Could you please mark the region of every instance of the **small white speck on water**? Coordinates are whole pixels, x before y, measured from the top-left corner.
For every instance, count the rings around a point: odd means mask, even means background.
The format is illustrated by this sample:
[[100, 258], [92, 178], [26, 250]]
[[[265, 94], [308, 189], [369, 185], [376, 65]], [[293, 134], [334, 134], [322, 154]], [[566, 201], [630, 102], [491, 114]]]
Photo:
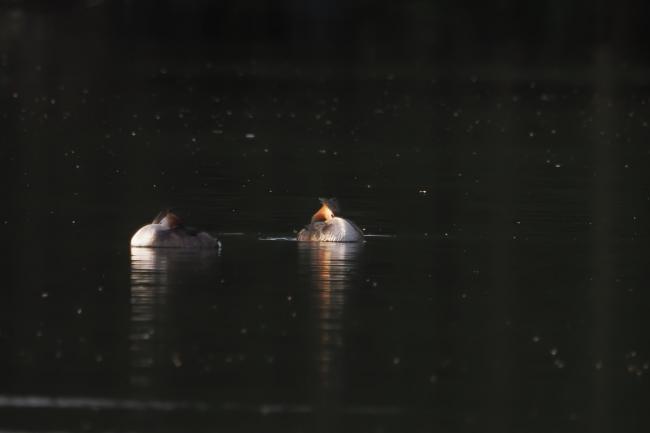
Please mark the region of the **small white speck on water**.
[[82, 315], [83, 311], [82, 308], [78, 308], [76, 312], [78, 315]]
[[563, 166], [559, 163], [557, 163], [553, 166], [556, 168], [560, 168]]
[[72, 220], [71, 222], [72, 224], [76, 224], [76, 220]]
[[554, 361], [554, 365], [558, 368], [560, 369], [564, 368], [565, 364], [564, 361], [560, 360], [561, 359], [557, 359]]
[[530, 131], [532, 132], [528, 132], [530, 133], [528, 134], [530, 138], [533, 138], [535, 136], [534, 132]]
[[41, 294], [41, 298], [45, 299], [49, 297], [49, 293], [47, 292], [42, 292]]
[[251, 133], [246, 133], [245, 136], [246, 139], [254, 139], [256, 137], [255, 134]]
[[393, 364], [396, 365], [400, 364], [401, 360], [399, 357], [394, 357], [393, 360]]
[[540, 337], [536, 335], [532, 337], [532, 341], [535, 343], [538, 343], [540, 341]]
[[633, 351], [628, 352], [625, 356], [627, 360], [628, 359], [635, 358], [637, 356], [637, 352], [633, 350]]
[[558, 349], [554, 347], [550, 350], [550, 354], [553, 356], [556, 356], [558, 352]]
[[628, 374], [629, 373], [637, 375], [635, 376], [640, 376], [644, 374], [644, 369], [643, 367], [635, 364], [629, 364], [627, 367]]
[[287, 299], [290, 303], [292, 300], [293, 299], [291, 295], [289, 295], [288, 297], [287, 295]]
[[429, 192], [425, 189], [420, 189], [418, 192], [419, 195], [426, 196], [428, 193]]
[[131, 136], [136, 136], [136, 132], [135, 131], [131, 131]]

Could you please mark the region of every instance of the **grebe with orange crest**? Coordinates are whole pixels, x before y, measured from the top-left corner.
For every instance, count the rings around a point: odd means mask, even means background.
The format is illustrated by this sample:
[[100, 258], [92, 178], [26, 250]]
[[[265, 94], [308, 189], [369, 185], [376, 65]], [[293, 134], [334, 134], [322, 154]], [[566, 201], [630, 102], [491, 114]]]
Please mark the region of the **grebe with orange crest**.
[[220, 247], [220, 243], [217, 239], [206, 232], [187, 227], [179, 217], [169, 210], [164, 210], [157, 215], [153, 222], [142, 227], [134, 234], [131, 240], [131, 247], [176, 248], [216, 248]]
[[312, 217], [310, 224], [308, 225], [298, 233], [297, 240], [302, 241], [341, 242], [359, 242], [364, 240], [364, 234], [358, 226], [349, 220], [336, 216], [340, 211], [337, 198], [320, 198], [321, 207]]

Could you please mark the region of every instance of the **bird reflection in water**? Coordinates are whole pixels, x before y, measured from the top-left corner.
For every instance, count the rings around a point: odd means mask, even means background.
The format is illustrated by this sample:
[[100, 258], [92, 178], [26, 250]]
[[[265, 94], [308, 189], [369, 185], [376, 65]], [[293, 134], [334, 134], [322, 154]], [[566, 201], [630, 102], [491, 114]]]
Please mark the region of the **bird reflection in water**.
[[131, 248], [130, 333], [129, 331], [130, 346], [131, 386], [146, 388], [156, 385], [157, 377], [165, 377], [164, 371], [177, 362], [175, 354], [169, 352], [174, 345], [174, 316], [171, 311], [170, 295], [177, 289], [187, 284], [187, 279], [198, 270], [205, 270], [214, 265], [214, 261], [219, 251], [209, 250], [193, 250], [154, 248]]
[[330, 428], [335, 420], [330, 415], [341, 410], [337, 406], [341, 401], [340, 395], [344, 387], [343, 354], [344, 356], [345, 338], [345, 304], [354, 281], [358, 276], [359, 254], [364, 245], [357, 243], [340, 243], [306, 242], [298, 244], [300, 259], [304, 268], [308, 269], [311, 288], [316, 347], [316, 364], [318, 372], [319, 390], [318, 398], [321, 410], [325, 416], [325, 422]]

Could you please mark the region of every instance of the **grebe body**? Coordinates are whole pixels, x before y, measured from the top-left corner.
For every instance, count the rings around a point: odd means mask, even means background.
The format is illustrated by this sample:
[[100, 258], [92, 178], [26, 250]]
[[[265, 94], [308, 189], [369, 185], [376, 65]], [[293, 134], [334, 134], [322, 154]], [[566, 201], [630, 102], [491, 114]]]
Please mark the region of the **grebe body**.
[[322, 205], [320, 209], [312, 216], [311, 223], [299, 232], [297, 238], [298, 241], [344, 242], [359, 242], [364, 240], [364, 235], [360, 228], [352, 222], [348, 220], [334, 215], [339, 210], [337, 199], [320, 199]]
[[219, 247], [220, 243], [216, 238], [205, 232], [185, 227], [177, 216], [171, 212], [167, 211], [163, 211], [155, 218], [153, 222], [140, 228], [133, 236], [131, 240], [131, 247], [138, 247], [171, 248], [214, 248]]

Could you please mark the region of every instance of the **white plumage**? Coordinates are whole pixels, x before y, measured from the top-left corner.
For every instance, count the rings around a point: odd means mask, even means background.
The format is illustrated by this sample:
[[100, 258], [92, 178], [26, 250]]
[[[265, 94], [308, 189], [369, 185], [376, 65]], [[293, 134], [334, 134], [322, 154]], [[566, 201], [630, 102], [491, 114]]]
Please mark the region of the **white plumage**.
[[146, 225], [139, 229], [133, 236], [131, 240], [131, 247], [178, 248], [216, 248], [221, 245], [217, 239], [205, 232], [188, 229], [182, 226], [179, 219], [172, 212], [161, 213], [153, 223]]
[[343, 218], [334, 216], [334, 211], [338, 211], [338, 204], [335, 199], [321, 199], [322, 206], [313, 216], [310, 224], [299, 232], [297, 238], [298, 241], [346, 242], [356, 242], [363, 241], [364, 237], [363, 232], [352, 222]]

